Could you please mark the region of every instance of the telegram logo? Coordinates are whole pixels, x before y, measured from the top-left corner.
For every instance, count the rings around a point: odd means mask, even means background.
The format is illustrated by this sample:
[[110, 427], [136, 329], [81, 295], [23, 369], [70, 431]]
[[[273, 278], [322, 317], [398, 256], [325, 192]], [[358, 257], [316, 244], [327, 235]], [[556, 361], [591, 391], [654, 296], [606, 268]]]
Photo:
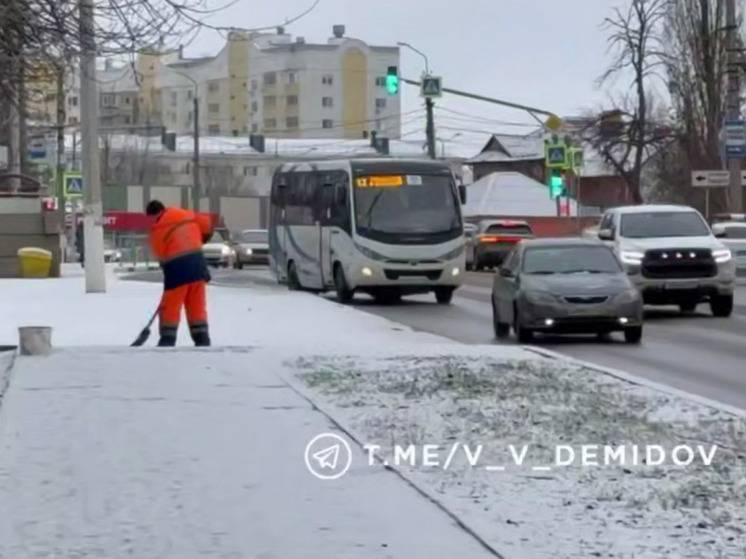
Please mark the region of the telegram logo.
[[352, 459], [351, 449], [347, 441], [338, 435], [331, 433], [323, 433], [313, 438], [307, 445], [305, 451], [305, 463], [310, 473], [321, 480], [333, 480], [341, 478], [350, 468]]

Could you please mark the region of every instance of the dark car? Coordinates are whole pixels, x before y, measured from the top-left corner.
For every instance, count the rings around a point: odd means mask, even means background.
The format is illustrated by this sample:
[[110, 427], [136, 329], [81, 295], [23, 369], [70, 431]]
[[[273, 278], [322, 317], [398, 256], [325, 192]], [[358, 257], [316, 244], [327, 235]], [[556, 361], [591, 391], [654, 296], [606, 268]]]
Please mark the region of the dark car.
[[529, 343], [536, 332], [555, 334], [570, 333], [580, 334], [585, 333], [607, 334], [616, 331], [623, 332], [628, 343], [640, 343], [643, 330], [643, 304], [640, 294], [631, 282], [612, 250], [598, 241], [582, 239], [543, 239], [525, 241], [516, 246], [495, 276], [492, 294], [494, 333], [499, 338], [508, 337], [512, 325], [520, 343]]
[[470, 269], [481, 270], [486, 267], [492, 268], [500, 265], [517, 243], [523, 240], [534, 238], [534, 234], [527, 221], [502, 219], [498, 220], [482, 221], [478, 226], [478, 230], [467, 242], [467, 263], [471, 265]]

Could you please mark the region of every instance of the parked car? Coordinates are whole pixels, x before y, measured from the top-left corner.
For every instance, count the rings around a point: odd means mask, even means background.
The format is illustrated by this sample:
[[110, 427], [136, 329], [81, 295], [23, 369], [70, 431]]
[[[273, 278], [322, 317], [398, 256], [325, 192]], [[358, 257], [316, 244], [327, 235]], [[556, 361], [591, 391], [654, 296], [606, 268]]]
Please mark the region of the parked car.
[[600, 224], [598, 236], [615, 250], [635, 285], [640, 291], [646, 304], [657, 305], [678, 305], [682, 312], [691, 312], [702, 302], [709, 302], [713, 315], [726, 318], [732, 314], [735, 283], [735, 264], [731, 251], [714, 234], [702, 215], [693, 208], [673, 205], [641, 205], [615, 208], [606, 212]]
[[121, 262], [122, 258], [122, 254], [121, 250], [116, 247], [112, 241], [106, 240], [104, 244], [104, 261], [108, 263], [111, 262]]
[[268, 233], [266, 229], [261, 230], [244, 230], [234, 238], [233, 247], [236, 255], [234, 264], [236, 268], [241, 269], [244, 265], [251, 264], [268, 264], [269, 258], [269, 252]]
[[640, 343], [643, 331], [643, 305], [641, 296], [630, 280], [612, 250], [597, 240], [570, 238], [526, 240], [517, 245], [494, 277], [492, 295], [493, 324], [496, 337], [503, 338], [509, 336], [511, 325], [520, 343], [529, 343], [537, 332], [554, 334], [575, 333], [589, 333], [606, 334], [617, 331], [623, 332], [627, 343]]
[[[486, 267], [491, 268], [499, 266], [517, 243], [525, 239], [535, 238], [533, 232], [527, 221], [501, 219], [499, 220], [486, 220], [479, 223], [478, 228], [471, 243], [467, 243], [466, 252], [467, 269], [481, 270]], [[471, 261], [471, 268], [468, 267]]]
[[731, 222], [720, 222], [713, 224], [712, 229], [714, 234], [731, 252], [735, 261], [737, 276], [746, 276], [746, 221], [733, 221]]
[[236, 259], [236, 254], [234, 249], [231, 245], [230, 235], [227, 229], [218, 228], [214, 230], [212, 237], [203, 245], [203, 253], [208, 264], [217, 267], [232, 267]]

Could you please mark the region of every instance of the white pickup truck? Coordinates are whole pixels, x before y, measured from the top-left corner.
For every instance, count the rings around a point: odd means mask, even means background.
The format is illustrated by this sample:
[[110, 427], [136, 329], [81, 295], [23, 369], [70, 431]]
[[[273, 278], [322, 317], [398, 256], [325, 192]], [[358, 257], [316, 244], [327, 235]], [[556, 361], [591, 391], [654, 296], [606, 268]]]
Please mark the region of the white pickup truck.
[[598, 237], [614, 248], [634, 284], [641, 293], [646, 304], [657, 305], [678, 305], [683, 312], [692, 312], [701, 302], [708, 302], [714, 315], [718, 317], [731, 316], [736, 275], [733, 253], [714, 234], [701, 214], [691, 207], [667, 205], [642, 205], [610, 209], [604, 215], [599, 226]]

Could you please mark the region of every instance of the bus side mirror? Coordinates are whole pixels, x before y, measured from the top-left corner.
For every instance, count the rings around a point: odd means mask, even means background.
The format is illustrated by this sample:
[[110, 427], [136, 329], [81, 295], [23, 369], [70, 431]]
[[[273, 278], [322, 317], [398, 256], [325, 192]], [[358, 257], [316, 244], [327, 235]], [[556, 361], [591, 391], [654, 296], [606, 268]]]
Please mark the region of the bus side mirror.
[[459, 197], [462, 205], [465, 205], [467, 202], [467, 195], [466, 186], [462, 184], [461, 183], [458, 187]]
[[598, 237], [600, 240], [607, 241], [611, 241], [615, 240], [615, 234], [613, 229], [600, 229], [598, 232]]

